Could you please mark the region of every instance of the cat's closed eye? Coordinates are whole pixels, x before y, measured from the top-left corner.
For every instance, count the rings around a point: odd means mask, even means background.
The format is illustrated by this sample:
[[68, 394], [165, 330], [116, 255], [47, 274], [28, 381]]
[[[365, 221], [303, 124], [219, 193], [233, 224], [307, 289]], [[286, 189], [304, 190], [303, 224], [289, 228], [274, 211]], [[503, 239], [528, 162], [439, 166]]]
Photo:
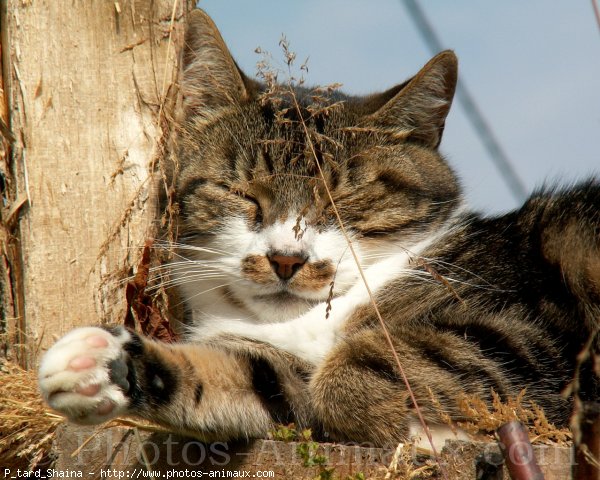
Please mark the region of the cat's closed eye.
[[253, 205], [249, 208], [249, 220], [253, 220], [254, 224], [258, 226], [262, 225], [263, 221], [263, 210], [259, 201], [255, 198], [251, 196], [245, 196], [244, 198]]
[[228, 188], [228, 192], [234, 195], [237, 199], [241, 199], [244, 203], [246, 207], [244, 211], [248, 219], [251, 226], [260, 226], [263, 221], [263, 215], [264, 201], [260, 200], [257, 195], [246, 189], [243, 189], [233, 186]]

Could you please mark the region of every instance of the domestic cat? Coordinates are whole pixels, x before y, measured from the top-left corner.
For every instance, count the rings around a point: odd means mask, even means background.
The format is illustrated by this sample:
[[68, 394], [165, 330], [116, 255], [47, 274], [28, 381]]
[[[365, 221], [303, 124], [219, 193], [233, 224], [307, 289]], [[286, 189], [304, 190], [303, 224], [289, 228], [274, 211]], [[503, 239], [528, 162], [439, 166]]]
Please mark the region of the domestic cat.
[[[249, 78], [239, 70], [211, 19], [199, 9], [190, 13], [183, 55], [183, 118], [177, 134], [177, 165], [173, 167], [174, 198], [179, 208], [177, 250], [169, 269], [185, 303], [188, 326], [186, 341], [175, 344], [159, 343], [122, 328], [83, 327], [68, 333], [45, 354], [38, 372], [42, 394], [50, 406], [78, 423], [99, 423], [124, 414], [144, 417], [207, 441], [265, 436], [275, 424], [293, 422], [329, 439], [387, 445], [407, 439], [416, 412], [369, 295], [371, 291], [426, 421], [440, 423], [440, 406], [453, 420], [463, 418], [457, 402], [466, 393], [490, 401], [493, 390], [502, 397], [515, 396], [526, 387], [525, 399], [537, 401], [551, 421], [565, 424], [572, 404], [560, 392], [574, 377], [577, 355], [588, 343], [595, 352], [600, 311], [600, 184], [594, 179], [576, 186], [537, 191], [519, 210], [489, 219], [465, 208], [457, 178], [438, 151], [457, 80], [457, 58], [449, 50], [436, 55], [415, 77], [382, 93], [360, 98], [334, 92], [325, 104], [309, 88], [284, 86], [280, 89]], [[588, 365], [581, 366], [579, 396], [596, 399], [598, 382]], [[364, 271], [368, 291], [355, 261]]]

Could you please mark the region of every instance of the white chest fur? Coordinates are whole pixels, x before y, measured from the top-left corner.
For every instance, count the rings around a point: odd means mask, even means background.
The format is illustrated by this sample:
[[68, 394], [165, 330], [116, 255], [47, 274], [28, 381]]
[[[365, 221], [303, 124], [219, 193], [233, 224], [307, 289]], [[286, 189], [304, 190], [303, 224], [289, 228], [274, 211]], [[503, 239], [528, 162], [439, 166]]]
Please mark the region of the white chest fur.
[[[331, 300], [330, 316], [326, 318], [327, 301], [320, 302], [304, 313], [294, 318], [285, 321], [264, 323], [254, 318], [245, 318], [227, 315], [204, 316], [191, 333], [191, 339], [201, 341], [223, 334], [233, 334], [265, 342], [298, 356], [316, 365], [320, 363], [341, 337], [343, 328], [348, 319], [360, 306], [370, 302], [368, 291], [358, 273], [358, 268], [354, 265], [357, 280], [344, 294]], [[407, 250], [403, 249], [395, 253], [389, 254], [364, 269], [365, 277], [374, 296], [393, 280], [413, 270], [409, 268], [410, 262], [434, 240], [430, 238], [412, 246]]]

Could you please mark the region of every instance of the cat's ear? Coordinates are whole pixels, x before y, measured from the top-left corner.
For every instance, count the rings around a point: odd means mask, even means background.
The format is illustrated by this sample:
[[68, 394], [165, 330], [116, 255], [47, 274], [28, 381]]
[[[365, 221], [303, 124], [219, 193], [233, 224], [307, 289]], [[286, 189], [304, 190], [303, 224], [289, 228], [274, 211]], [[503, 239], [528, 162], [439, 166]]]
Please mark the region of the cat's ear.
[[183, 76], [182, 87], [184, 106], [187, 115], [209, 115], [217, 109], [243, 102], [249, 94], [244, 75], [235, 63], [216, 26], [212, 20], [203, 10], [195, 9], [189, 13], [183, 53]]
[[370, 100], [371, 104], [378, 103], [382, 104], [376, 111], [369, 116], [376, 126], [389, 130], [400, 132], [408, 138], [432, 148], [437, 148], [441, 140], [446, 118], [450, 108], [456, 87], [458, 67], [457, 56], [451, 51], [445, 51], [438, 54], [425, 65], [416, 76], [403, 84]]

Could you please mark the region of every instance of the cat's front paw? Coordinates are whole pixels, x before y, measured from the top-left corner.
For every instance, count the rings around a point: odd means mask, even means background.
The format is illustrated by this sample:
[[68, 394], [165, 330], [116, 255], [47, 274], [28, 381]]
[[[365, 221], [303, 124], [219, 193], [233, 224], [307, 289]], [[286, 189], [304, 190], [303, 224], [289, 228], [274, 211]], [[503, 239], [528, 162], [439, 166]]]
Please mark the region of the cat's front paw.
[[127, 393], [129, 389], [127, 359], [127, 354], [123, 347], [132, 337], [125, 329], [117, 329], [112, 332], [98, 327], [85, 327], [73, 330], [51, 347], [42, 359], [39, 371], [39, 383], [42, 394], [49, 406], [76, 422], [86, 424], [94, 424], [106, 421], [125, 412], [129, 403]]

